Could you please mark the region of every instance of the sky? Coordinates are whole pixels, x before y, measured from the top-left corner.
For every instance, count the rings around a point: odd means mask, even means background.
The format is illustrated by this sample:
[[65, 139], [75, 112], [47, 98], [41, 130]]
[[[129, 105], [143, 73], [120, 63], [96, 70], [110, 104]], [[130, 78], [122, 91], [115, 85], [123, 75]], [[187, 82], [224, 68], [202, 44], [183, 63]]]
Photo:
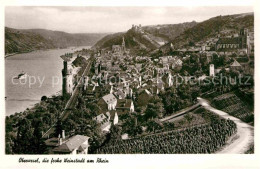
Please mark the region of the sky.
[[132, 24], [146, 26], [144, 25], [173, 24], [195, 21], [200, 22], [219, 15], [227, 15], [251, 12], [253, 12], [253, 7], [247, 6], [226, 6], [190, 7], [81, 7], [41, 6], [34, 7], [32, 6], [13, 6], [5, 8], [5, 26], [20, 29], [30, 29], [37, 28], [61, 31], [72, 33], [102, 33], [121, 32], [126, 31], [131, 28]]

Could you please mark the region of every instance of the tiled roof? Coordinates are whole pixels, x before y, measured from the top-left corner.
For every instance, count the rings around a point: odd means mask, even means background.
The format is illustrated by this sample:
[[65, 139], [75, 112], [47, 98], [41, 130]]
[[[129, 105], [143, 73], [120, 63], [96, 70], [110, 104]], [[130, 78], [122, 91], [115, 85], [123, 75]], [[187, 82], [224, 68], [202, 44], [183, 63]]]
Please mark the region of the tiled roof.
[[81, 135], [76, 135], [72, 137], [67, 141], [58, 147], [57, 147], [54, 149], [52, 150], [55, 152], [71, 152], [77, 148], [79, 148], [83, 143], [89, 139], [89, 137]]
[[113, 94], [110, 94], [106, 95], [102, 97], [104, 101], [108, 104], [110, 104], [116, 101], [117, 100], [115, 96]]
[[132, 103], [131, 99], [118, 99], [117, 106], [116, 104], [116, 109], [121, 108], [130, 108], [131, 106], [131, 101]]
[[240, 63], [235, 60], [230, 66], [236, 67], [240, 67], [241, 66]]

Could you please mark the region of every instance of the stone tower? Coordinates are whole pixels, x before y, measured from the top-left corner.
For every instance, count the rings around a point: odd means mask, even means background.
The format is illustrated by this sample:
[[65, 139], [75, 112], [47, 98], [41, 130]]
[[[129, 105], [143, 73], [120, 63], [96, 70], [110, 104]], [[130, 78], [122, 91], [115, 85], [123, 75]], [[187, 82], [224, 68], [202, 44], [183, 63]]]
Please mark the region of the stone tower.
[[215, 76], [215, 73], [214, 64], [210, 64], [210, 70], [209, 75], [211, 76]]
[[64, 67], [62, 71], [62, 76], [63, 80], [62, 85], [62, 94], [63, 96], [67, 94], [72, 94], [73, 90], [73, 82], [72, 77], [73, 77], [72, 73], [72, 69], [70, 63], [70, 58], [64, 55], [60, 57], [63, 59], [63, 63]]
[[248, 50], [249, 44], [248, 43], [250, 42], [249, 37], [248, 29], [246, 28], [244, 28], [240, 30], [241, 45], [242, 50], [243, 49], [247, 48]]

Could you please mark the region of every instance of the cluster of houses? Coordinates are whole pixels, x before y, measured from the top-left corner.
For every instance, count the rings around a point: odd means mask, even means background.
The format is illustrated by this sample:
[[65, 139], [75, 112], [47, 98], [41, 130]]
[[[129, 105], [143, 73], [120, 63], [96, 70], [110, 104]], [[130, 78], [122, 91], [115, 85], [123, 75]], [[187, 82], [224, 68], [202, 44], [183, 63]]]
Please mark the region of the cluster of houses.
[[125, 47], [124, 39], [122, 39], [122, 45], [113, 45], [110, 50], [101, 51], [96, 57], [94, 67], [95, 71], [94, 75], [90, 77], [91, 81], [86, 90], [86, 100], [89, 102], [96, 101], [100, 109], [97, 116], [93, 118], [101, 124], [101, 128], [104, 132], [108, 132], [112, 124], [116, 124], [120, 123], [120, 115], [133, 112], [135, 111], [133, 100], [140, 100], [137, 105], [144, 105], [142, 97], [146, 96], [147, 101], [154, 95], [165, 89], [165, 88], [173, 85], [173, 79], [172, 77], [174, 69], [181, 69], [182, 65], [182, 59], [177, 56], [163, 56], [156, 60], [152, 60], [149, 56], [132, 56], [127, 53], [127, 49]]
[[[173, 77], [182, 67], [185, 57], [175, 56], [163, 56], [156, 59], [146, 56], [132, 56], [125, 52], [126, 51], [124, 39], [122, 39], [122, 45], [113, 45], [111, 50], [105, 50], [96, 58], [95, 67], [95, 74], [91, 77], [92, 81], [88, 88], [88, 98], [90, 102], [94, 99], [98, 99], [98, 104], [101, 109], [98, 116], [94, 118], [102, 124], [102, 130], [108, 131], [111, 124], [117, 124], [120, 122], [119, 115], [126, 113], [130, 113], [134, 111], [134, 107], [133, 100], [137, 100], [138, 106], [145, 106], [149, 100], [153, 95], [159, 94], [159, 92], [165, 90], [165, 88], [170, 87], [175, 83]], [[213, 76], [221, 70], [220, 68], [216, 69], [212, 63], [209, 67], [209, 76]], [[227, 69], [237, 69], [241, 68], [240, 63], [235, 60]], [[247, 46], [243, 40], [245, 38], [241, 38], [240, 46], [238, 47], [243, 49]], [[221, 39], [215, 40], [214, 39], [215, 45], [221, 44]], [[243, 29], [244, 33], [241, 29], [241, 37], [248, 31]], [[140, 27], [134, 26], [133, 29], [137, 29]], [[141, 98], [146, 98], [145, 101]]]
[[[225, 55], [230, 56], [234, 54], [239, 55], [249, 55], [253, 53], [254, 51], [254, 32], [246, 28], [242, 28], [239, 33], [227, 30], [224, 30], [219, 33], [216, 37], [209, 38], [196, 43], [192, 46], [187, 48], [176, 49], [176, 51], [183, 52], [189, 52], [204, 53], [208, 55], [208, 56], [212, 56], [213, 53], [220, 55]], [[172, 43], [170, 48], [174, 49], [174, 45]]]
[[[146, 106], [151, 98], [167, 88], [174, 85], [174, 81], [173, 76], [182, 68], [184, 60], [188, 58], [189, 54], [184, 57], [176, 56], [164, 56], [154, 59], [148, 56], [132, 56], [127, 48], [126, 50], [124, 37], [123, 36], [121, 45], [114, 45], [109, 49], [103, 49], [97, 52], [95, 56], [94, 69], [94, 74], [86, 80], [90, 81], [84, 86], [85, 98], [86, 102], [96, 102], [100, 109], [97, 114], [93, 119], [100, 123], [101, 129], [104, 133], [109, 132], [111, 126], [114, 125], [120, 124], [120, 115], [134, 112], [135, 108], [133, 100], [135, 100], [138, 107]], [[253, 48], [252, 33], [248, 33], [248, 29], [242, 29], [239, 34], [236, 34], [230, 37], [225, 37], [211, 38], [206, 41], [196, 43], [194, 47], [175, 50], [181, 52], [197, 52], [206, 54], [207, 59], [211, 57], [213, 53], [230, 55], [234, 52], [241, 52], [249, 55]], [[53, 147], [53, 153], [69, 153], [73, 154], [80, 153], [87, 153], [88, 145], [88, 137], [78, 135], [65, 139], [65, 132], [61, 137], [47, 140], [46, 144]], [[72, 65], [74, 58], [72, 54], [67, 54], [61, 57], [64, 61], [64, 69], [62, 70], [63, 78], [63, 93], [72, 93], [74, 85], [73, 79], [80, 69]], [[213, 64], [209, 64], [209, 76], [214, 76], [222, 69], [216, 69]], [[235, 60], [228, 69], [241, 69], [241, 64]], [[132, 29], [135, 31], [142, 31], [141, 26], [133, 25]], [[171, 43], [171, 48], [174, 49], [174, 47]], [[213, 59], [209, 59], [208, 64], [211, 60]]]

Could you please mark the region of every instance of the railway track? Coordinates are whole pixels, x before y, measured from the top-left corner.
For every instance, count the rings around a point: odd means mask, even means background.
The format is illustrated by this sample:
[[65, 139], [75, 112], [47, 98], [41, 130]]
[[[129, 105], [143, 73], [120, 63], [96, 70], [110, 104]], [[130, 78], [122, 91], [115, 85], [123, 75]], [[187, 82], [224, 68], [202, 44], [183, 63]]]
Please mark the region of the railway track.
[[[93, 58], [90, 58], [88, 63], [83, 72], [70, 98], [65, 106], [65, 107], [61, 114], [61, 120], [63, 121], [68, 117], [70, 113], [72, 113], [77, 101], [78, 96], [80, 92], [80, 86], [81, 88], [83, 84], [83, 80], [84, 76], [88, 75], [90, 71], [91, 66], [93, 61]], [[55, 123], [41, 136], [44, 138], [48, 138], [48, 136], [54, 132], [54, 128], [57, 121], [55, 121]]]

